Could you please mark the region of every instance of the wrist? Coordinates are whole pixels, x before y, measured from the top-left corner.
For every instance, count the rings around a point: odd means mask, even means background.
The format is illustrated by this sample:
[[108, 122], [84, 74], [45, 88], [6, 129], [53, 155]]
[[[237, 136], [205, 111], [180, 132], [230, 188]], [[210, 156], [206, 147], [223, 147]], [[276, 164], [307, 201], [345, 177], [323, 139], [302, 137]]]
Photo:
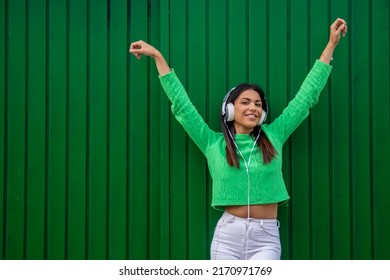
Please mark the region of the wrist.
[[152, 58], [154, 59], [158, 59], [162, 57], [162, 55], [156, 48], [151, 55]]
[[336, 48], [337, 44], [337, 43], [331, 41], [330, 40], [326, 46], [326, 49], [334, 51], [333, 50]]
[[329, 57], [327, 56], [323, 53], [322, 52], [320, 59], [320, 60], [329, 64], [332, 62], [333, 58], [332, 56]]

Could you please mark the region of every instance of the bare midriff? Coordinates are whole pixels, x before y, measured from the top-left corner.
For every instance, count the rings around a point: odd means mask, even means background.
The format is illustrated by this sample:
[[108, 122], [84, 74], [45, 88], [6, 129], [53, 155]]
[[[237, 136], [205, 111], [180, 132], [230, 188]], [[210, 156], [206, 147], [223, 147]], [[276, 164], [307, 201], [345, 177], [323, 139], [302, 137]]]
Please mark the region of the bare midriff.
[[[277, 219], [278, 205], [279, 204], [275, 203], [274, 204], [270, 204], [252, 205], [249, 206], [249, 216], [250, 218], [261, 219]], [[244, 206], [229, 206], [225, 207], [225, 211], [232, 215], [243, 218], [247, 218], [248, 216], [248, 206], [246, 205]]]

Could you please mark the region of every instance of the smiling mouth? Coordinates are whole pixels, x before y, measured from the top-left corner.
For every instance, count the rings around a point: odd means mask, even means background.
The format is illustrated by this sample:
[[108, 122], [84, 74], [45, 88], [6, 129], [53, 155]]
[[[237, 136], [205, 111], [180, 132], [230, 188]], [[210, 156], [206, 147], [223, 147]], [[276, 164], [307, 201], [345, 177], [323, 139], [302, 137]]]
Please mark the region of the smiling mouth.
[[254, 120], [258, 117], [254, 114], [246, 114], [245, 116], [253, 120]]
[[255, 114], [247, 114], [244, 116], [250, 116], [257, 117]]

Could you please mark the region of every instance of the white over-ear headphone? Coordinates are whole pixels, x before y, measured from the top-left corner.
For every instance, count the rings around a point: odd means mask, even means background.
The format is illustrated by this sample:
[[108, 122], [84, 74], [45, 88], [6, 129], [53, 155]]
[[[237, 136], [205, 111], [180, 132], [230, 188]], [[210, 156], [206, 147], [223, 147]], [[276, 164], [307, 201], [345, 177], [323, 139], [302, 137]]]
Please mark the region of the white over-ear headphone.
[[[228, 122], [234, 121], [235, 110], [234, 109], [234, 104], [231, 102], [227, 103], [227, 101], [232, 93], [236, 87], [233, 87], [225, 96], [223, 100], [222, 109], [222, 117], [223, 115], [225, 121]], [[258, 127], [259, 126], [265, 121], [267, 116], [268, 108], [267, 102], [264, 95], [259, 93], [262, 101], [262, 114], [258, 123]]]

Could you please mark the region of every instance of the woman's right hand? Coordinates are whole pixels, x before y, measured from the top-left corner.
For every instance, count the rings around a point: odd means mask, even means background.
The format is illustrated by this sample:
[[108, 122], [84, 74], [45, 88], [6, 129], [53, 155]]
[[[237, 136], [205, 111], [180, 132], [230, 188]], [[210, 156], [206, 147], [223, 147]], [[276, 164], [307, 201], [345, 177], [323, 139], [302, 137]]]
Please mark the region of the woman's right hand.
[[130, 47], [129, 52], [135, 56], [138, 60], [141, 59], [142, 55], [148, 56], [152, 57], [155, 61], [157, 69], [159, 73], [159, 75], [164, 75], [170, 72], [171, 72], [171, 70], [168, 64], [165, 60], [165, 59], [159, 51], [151, 45], [141, 40], [140, 41], [134, 42], [130, 44]]
[[136, 59], [141, 59], [142, 55], [151, 56], [149, 57], [155, 58], [160, 55], [161, 55], [159, 51], [155, 48], [149, 44], [141, 40], [140, 41], [134, 42], [130, 44], [130, 47], [129, 52], [135, 56], [138, 58]]

